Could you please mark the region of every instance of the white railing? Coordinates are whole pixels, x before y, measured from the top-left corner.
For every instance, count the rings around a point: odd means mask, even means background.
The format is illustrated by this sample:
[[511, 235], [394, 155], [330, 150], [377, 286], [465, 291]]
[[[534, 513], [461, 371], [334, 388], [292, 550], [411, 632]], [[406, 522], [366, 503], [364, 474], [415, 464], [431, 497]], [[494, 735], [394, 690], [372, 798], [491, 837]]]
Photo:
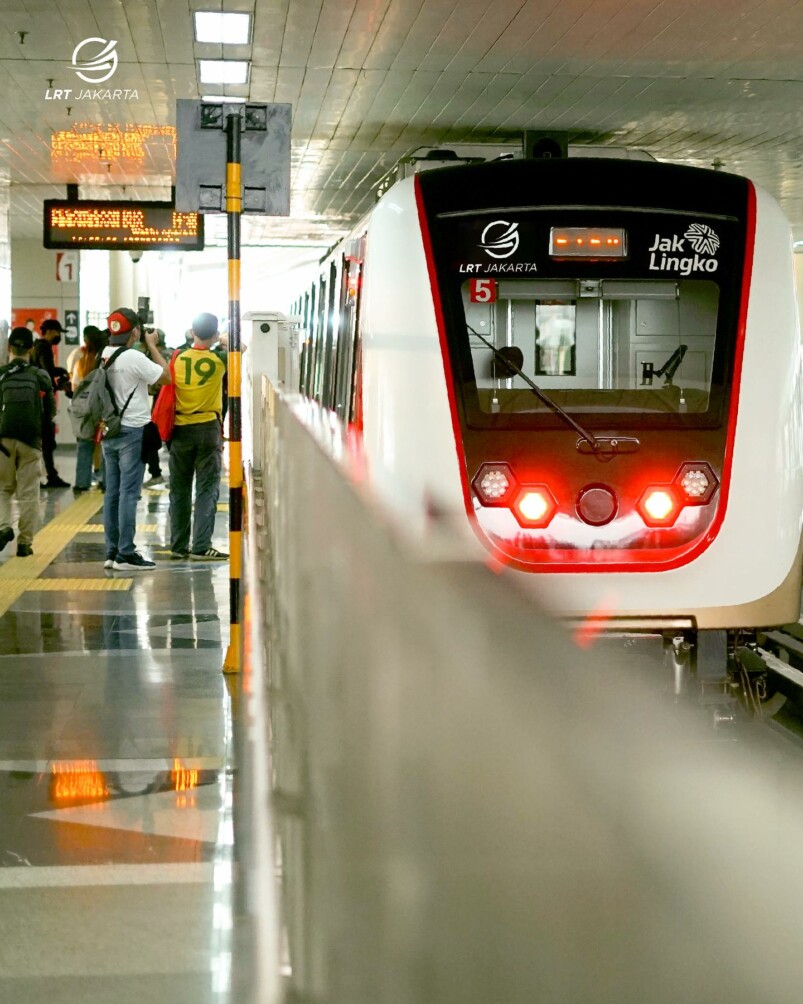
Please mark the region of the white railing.
[[[329, 457], [265, 380], [263, 387], [264, 518], [251, 513], [250, 533], [263, 593], [264, 679], [250, 682], [250, 699], [268, 703], [249, 723], [252, 758], [262, 758], [262, 786], [249, 803], [254, 812], [273, 810], [260, 854], [263, 890], [273, 883], [272, 828], [279, 835], [289, 1000], [333, 1004], [637, 1004], [799, 1002], [803, 980], [799, 935], [803, 920], [803, 807], [801, 771], [749, 729], [732, 738], [714, 732], [699, 709], [676, 706], [664, 692], [662, 665], [629, 655], [616, 643], [583, 652], [503, 575], [459, 556], [443, 561], [415, 551]], [[275, 924], [269, 920], [264, 955], [275, 957]], [[261, 653], [255, 653], [256, 675], [263, 673]]]

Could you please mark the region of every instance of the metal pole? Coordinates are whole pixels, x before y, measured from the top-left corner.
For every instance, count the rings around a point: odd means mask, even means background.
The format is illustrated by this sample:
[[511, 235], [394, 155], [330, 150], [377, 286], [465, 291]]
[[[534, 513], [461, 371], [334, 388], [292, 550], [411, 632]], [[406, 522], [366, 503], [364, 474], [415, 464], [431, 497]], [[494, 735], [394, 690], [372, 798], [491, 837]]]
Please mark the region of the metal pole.
[[241, 117], [236, 113], [227, 115], [226, 129], [227, 139], [226, 203], [228, 238], [229, 342], [228, 353], [229, 491], [230, 607], [230, 640], [223, 667], [224, 674], [240, 672], [242, 659], [241, 602], [243, 488], [241, 401], [240, 279], [240, 229], [242, 206], [241, 163]]

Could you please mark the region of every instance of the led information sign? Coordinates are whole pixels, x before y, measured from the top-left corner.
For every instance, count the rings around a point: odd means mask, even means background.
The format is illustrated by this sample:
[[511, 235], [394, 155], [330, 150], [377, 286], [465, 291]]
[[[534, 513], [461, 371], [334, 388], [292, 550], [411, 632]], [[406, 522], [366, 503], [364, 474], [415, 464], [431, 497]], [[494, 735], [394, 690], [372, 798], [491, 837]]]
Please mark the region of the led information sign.
[[622, 258], [627, 256], [626, 234], [622, 228], [576, 228], [553, 228], [550, 232], [550, 256], [558, 258]]
[[165, 249], [204, 250], [203, 218], [196, 212], [178, 212], [170, 204], [154, 202], [45, 200], [44, 205], [44, 248], [55, 249], [155, 250]]

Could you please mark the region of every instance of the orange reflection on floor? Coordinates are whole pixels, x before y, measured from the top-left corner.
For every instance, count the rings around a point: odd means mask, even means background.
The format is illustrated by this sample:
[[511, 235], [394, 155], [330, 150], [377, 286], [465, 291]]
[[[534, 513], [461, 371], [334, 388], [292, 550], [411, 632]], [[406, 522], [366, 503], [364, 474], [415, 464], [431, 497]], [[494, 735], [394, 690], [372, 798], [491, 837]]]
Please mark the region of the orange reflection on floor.
[[95, 760], [81, 760], [79, 761], [64, 761], [52, 764], [51, 797], [54, 801], [94, 801], [107, 798], [110, 793], [105, 776], [98, 768]]

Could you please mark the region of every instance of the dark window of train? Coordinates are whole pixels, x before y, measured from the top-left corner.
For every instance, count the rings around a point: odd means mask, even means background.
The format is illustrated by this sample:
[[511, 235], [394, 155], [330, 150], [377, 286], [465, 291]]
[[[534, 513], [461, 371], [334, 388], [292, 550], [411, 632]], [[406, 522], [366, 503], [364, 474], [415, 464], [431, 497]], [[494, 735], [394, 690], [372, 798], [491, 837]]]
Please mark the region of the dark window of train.
[[310, 396], [320, 402], [321, 398], [323, 373], [323, 350], [325, 338], [326, 320], [326, 308], [327, 298], [326, 281], [322, 276], [318, 284], [316, 318], [313, 333], [312, 364], [312, 376], [310, 392]]
[[339, 329], [338, 333], [335, 408], [338, 417], [348, 422], [352, 416], [352, 404], [357, 332], [359, 313], [361, 263], [357, 260], [345, 260], [341, 278], [341, 305]]
[[338, 288], [336, 263], [332, 262], [329, 269], [327, 302], [324, 329], [323, 327], [322, 368], [318, 399], [325, 408], [332, 409], [334, 402], [334, 365], [335, 345], [337, 336], [336, 323], [337, 314], [336, 309], [336, 293]]
[[304, 338], [301, 365], [301, 391], [308, 396], [312, 396], [312, 366], [314, 351], [314, 327], [316, 292], [316, 288], [314, 285], [305, 296], [304, 321]]

